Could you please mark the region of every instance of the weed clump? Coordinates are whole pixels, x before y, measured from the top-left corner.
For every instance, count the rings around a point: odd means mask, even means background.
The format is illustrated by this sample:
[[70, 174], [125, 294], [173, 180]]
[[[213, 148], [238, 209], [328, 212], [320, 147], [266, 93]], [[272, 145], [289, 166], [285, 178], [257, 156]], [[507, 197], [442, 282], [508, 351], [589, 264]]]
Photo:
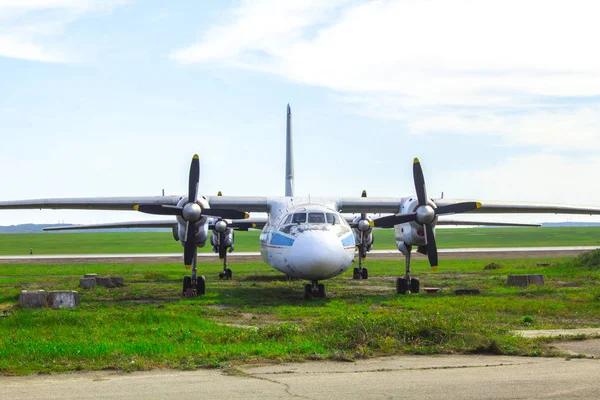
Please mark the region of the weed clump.
[[576, 266], [584, 268], [591, 269], [595, 270], [600, 269], [600, 249], [590, 251], [586, 252], [576, 257], [574, 261]]
[[534, 318], [528, 315], [524, 315], [526, 316], [521, 317], [520, 322], [524, 325], [531, 325], [535, 323], [535, 322]]
[[494, 270], [503, 268], [504, 267], [500, 264], [493, 262], [489, 264], [485, 266], [484, 265], [484, 270]]

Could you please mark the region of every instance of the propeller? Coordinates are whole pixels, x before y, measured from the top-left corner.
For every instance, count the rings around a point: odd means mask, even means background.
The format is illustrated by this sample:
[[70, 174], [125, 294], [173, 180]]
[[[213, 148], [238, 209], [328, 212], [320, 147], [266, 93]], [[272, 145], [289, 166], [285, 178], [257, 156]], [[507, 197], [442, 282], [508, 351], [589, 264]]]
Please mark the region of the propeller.
[[465, 202], [452, 204], [436, 208], [428, 203], [427, 192], [422, 168], [418, 158], [414, 158], [413, 175], [418, 204], [414, 212], [383, 217], [377, 219], [373, 221], [375, 227], [390, 228], [396, 225], [409, 222], [416, 222], [424, 227], [428, 259], [432, 268], [437, 268], [438, 262], [438, 253], [432, 224], [439, 215], [461, 213], [471, 211], [481, 207], [481, 203], [477, 202]]
[[245, 219], [249, 217], [247, 213], [236, 210], [228, 209], [213, 209], [207, 208], [203, 209], [197, 201], [200, 171], [199, 158], [196, 153], [192, 159], [190, 167], [187, 202], [183, 206], [161, 205], [135, 205], [134, 210], [150, 214], [179, 216], [185, 221], [184, 244], [184, 261], [185, 267], [189, 269], [196, 255], [197, 249], [195, 241], [196, 228], [196, 224], [204, 216], [212, 216], [230, 219]]

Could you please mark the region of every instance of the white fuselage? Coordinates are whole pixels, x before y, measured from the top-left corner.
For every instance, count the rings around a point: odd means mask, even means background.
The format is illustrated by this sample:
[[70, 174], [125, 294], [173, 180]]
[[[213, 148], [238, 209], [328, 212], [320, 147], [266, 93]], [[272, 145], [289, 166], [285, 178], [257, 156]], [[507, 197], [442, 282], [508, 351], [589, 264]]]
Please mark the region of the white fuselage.
[[264, 261], [276, 269], [292, 277], [310, 280], [322, 280], [336, 276], [346, 271], [352, 264], [355, 252], [355, 239], [353, 231], [341, 215], [334, 209], [321, 204], [305, 204], [296, 206], [289, 203], [274, 206], [269, 216], [269, 221], [264, 228], [260, 236], [260, 245], [261, 255]]

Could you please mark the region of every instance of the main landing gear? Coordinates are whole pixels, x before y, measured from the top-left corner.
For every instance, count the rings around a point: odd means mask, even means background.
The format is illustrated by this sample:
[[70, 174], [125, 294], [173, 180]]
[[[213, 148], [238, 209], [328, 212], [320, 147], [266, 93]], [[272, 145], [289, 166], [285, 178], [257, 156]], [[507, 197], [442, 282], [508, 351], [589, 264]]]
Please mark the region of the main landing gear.
[[219, 273], [219, 278], [222, 279], [231, 280], [233, 276], [233, 273], [231, 269], [227, 267], [227, 253], [225, 252], [223, 256], [223, 272]]
[[366, 257], [366, 253], [365, 246], [363, 245], [359, 245], [358, 247], [357, 245], [359, 252], [359, 266], [358, 268], [354, 268], [353, 273], [353, 279], [356, 280], [364, 279], [368, 279], [368, 270], [367, 268], [362, 266], [363, 262], [363, 261]]
[[314, 280], [316, 281], [311, 281], [311, 283], [309, 284], [305, 284], [304, 289], [304, 300], [309, 300], [313, 298], [313, 297], [320, 298], [324, 298], [325, 296], [325, 288], [323, 284], [319, 284], [318, 281]]
[[185, 297], [194, 297], [200, 295], [204, 295], [206, 292], [205, 276], [197, 276], [197, 256], [194, 256], [192, 264], [192, 271], [191, 276], [185, 276], [183, 279], [183, 288], [182, 295]]
[[406, 258], [406, 273], [404, 277], [397, 278], [396, 284], [397, 294], [406, 294], [407, 292], [414, 293], [419, 293], [420, 283], [418, 279], [411, 277], [410, 265], [411, 255], [412, 246], [406, 244], [406, 251], [407, 249]]

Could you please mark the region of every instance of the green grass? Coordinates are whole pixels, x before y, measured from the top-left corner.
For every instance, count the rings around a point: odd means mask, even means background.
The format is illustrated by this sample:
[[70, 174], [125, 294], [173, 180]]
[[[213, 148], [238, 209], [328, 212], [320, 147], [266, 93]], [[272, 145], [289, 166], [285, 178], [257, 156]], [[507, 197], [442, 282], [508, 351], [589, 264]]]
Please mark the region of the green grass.
[[[41, 234], [0, 234], [0, 255], [27, 255], [31, 247], [35, 255], [54, 254], [75, 254], [168, 253], [181, 251], [181, 244], [173, 240], [171, 232], [140, 232], [64, 233], [49, 232]], [[575, 246], [600, 245], [600, 227], [555, 227], [551, 228], [494, 228], [438, 229], [436, 233], [437, 243], [442, 248], [485, 247]], [[237, 251], [258, 251], [258, 243], [259, 231], [236, 232], [235, 245]], [[375, 230], [375, 249], [395, 249], [395, 242], [393, 229]], [[202, 251], [212, 251], [208, 244]]]
[[[378, 355], [476, 353], [523, 355], [553, 355], [547, 340], [518, 338], [509, 333], [515, 329], [598, 327], [600, 311], [600, 252], [577, 259], [507, 260], [445, 260], [439, 273], [430, 272], [425, 260], [414, 260], [414, 273], [421, 278], [422, 285], [443, 288], [439, 295], [420, 294], [405, 296], [395, 294], [395, 279], [403, 270], [401, 261], [368, 261], [370, 280], [353, 281], [349, 272], [326, 282], [327, 299], [302, 300], [302, 281], [289, 280], [263, 263], [234, 264], [234, 281], [220, 281], [216, 277], [221, 268], [219, 264], [202, 264], [199, 269], [207, 278], [207, 295], [192, 299], [180, 299], [181, 279], [186, 271], [178, 264], [148, 265], [125, 264], [85, 265], [0, 265], [0, 374], [19, 374], [81, 370], [119, 369], [128, 371], [161, 367], [187, 369], [202, 367], [228, 367], [240, 362], [321, 359], [353, 359]], [[21, 310], [16, 306], [20, 289], [76, 289], [80, 276], [88, 272], [125, 277], [126, 286], [121, 288], [80, 290], [81, 306], [72, 310]], [[515, 288], [505, 286], [507, 275], [514, 273], [543, 273], [547, 284], [541, 287]], [[453, 290], [461, 288], [479, 288], [482, 294], [475, 296], [455, 296]], [[484, 266], [493, 261], [500, 267], [485, 271]]]

